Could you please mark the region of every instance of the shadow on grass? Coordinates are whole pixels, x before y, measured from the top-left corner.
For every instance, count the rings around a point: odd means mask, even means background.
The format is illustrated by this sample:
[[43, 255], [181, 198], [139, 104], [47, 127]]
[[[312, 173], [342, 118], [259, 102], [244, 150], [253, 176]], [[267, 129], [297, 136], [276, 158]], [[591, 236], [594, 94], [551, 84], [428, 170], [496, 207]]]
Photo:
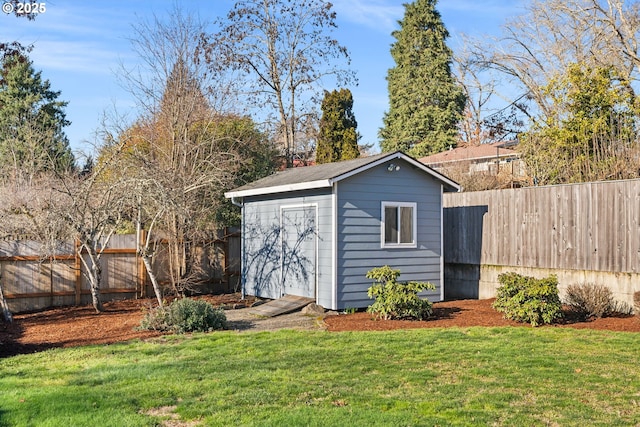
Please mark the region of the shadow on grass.
[[249, 320], [235, 320], [233, 321], [227, 321], [227, 330], [232, 330], [230, 331], [238, 330], [242, 331], [252, 329], [250, 328], [254, 327], [254, 322], [253, 322]]

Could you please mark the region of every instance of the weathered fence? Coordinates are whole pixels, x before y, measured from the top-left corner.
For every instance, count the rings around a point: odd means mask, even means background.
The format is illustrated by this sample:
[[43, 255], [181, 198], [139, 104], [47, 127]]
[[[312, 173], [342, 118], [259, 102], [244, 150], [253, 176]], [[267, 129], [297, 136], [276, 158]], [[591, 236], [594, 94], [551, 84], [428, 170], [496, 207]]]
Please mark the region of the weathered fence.
[[[89, 284], [82, 272], [83, 266], [73, 241], [59, 243], [55, 256], [43, 258], [41, 244], [34, 241], [22, 240], [18, 241], [0, 241], [0, 278], [9, 307], [14, 312], [37, 310], [45, 307], [87, 304], [91, 301]], [[144, 265], [136, 252], [136, 235], [117, 235], [112, 237], [101, 258], [102, 274], [102, 283], [100, 291], [104, 301], [116, 299], [144, 297], [152, 295], [153, 291]], [[226, 229], [215, 238], [193, 248], [198, 264], [198, 289], [202, 292], [233, 292], [239, 290], [240, 272], [240, 237], [237, 231]], [[156, 275], [163, 284], [168, 284], [167, 243], [159, 242], [152, 265]]]
[[444, 196], [444, 239], [445, 287], [448, 298], [468, 297], [485, 298], [494, 296], [498, 273], [506, 271], [514, 271], [535, 276], [557, 274], [562, 288], [573, 283], [598, 283], [610, 286], [619, 300], [631, 303], [633, 292], [640, 290], [640, 180], [618, 181], [448, 194]]

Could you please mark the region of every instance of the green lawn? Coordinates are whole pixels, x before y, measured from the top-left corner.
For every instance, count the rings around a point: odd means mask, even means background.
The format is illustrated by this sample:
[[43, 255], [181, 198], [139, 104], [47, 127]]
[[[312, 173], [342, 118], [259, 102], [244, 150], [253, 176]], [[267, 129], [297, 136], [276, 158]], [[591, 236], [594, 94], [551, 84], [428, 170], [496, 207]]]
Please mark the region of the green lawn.
[[549, 328], [481, 328], [342, 333], [288, 331], [241, 334], [226, 332], [162, 338], [152, 342], [53, 350], [37, 354], [0, 359], [0, 426], [123, 426], [156, 425], [171, 417], [207, 425], [306, 425], [329, 426], [492, 425], [527, 426], [540, 425], [581, 426], [638, 425], [640, 421], [640, 334]]

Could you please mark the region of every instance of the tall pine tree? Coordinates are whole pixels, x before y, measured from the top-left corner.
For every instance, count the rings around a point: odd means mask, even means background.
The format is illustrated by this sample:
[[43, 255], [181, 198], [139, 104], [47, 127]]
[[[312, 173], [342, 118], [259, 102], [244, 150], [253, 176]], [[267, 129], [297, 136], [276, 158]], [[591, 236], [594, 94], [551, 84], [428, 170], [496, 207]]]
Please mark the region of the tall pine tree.
[[42, 80], [41, 73], [35, 71], [30, 60], [24, 54], [16, 52], [3, 58], [0, 70], [0, 176], [14, 176], [18, 173], [30, 176], [46, 170], [68, 170], [74, 166], [74, 157], [69, 147], [68, 140], [63, 130], [69, 123], [64, 112], [67, 102], [58, 101], [59, 92], [51, 90], [49, 80]]
[[399, 21], [400, 29], [393, 32], [392, 36], [396, 39], [391, 48], [391, 53], [396, 65], [387, 72], [390, 108], [383, 118], [384, 127], [379, 130], [383, 152], [402, 150], [413, 156], [418, 157], [442, 151], [456, 144], [457, 125], [461, 118], [466, 101], [465, 95], [451, 75], [452, 52], [447, 46], [445, 42], [449, 35], [436, 8], [437, 0], [417, 0], [405, 6], [404, 20]]
[[316, 149], [316, 163], [328, 163], [337, 161], [354, 159], [359, 157], [358, 142], [357, 123], [353, 111], [352, 112], [353, 102], [352, 93], [347, 89], [329, 91], [325, 91], [321, 107], [322, 111], [322, 117], [320, 123], [320, 131]]

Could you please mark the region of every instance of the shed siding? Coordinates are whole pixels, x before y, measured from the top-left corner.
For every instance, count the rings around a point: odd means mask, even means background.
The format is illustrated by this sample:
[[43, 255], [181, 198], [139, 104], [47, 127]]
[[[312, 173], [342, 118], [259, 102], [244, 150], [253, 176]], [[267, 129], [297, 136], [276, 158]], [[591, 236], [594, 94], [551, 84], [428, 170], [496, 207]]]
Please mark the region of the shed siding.
[[318, 303], [327, 306], [331, 305], [331, 259], [331, 189], [315, 190], [244, 198], [243, 237], [244, 250], [243, 259], [243, 275], [245, 282], [245, 292], [250, 295], [275, 299], [280, 297], [282, 289], [281, 264], [281, 244], [280, 213], [282, 207], [290, 206], [317, 205], [317, 260], [316, 273], [317, 277], [316, 288]]
[[[388, 265], [401, 271], [400, 281], [427, 281], [436, 285], [436, 290], [423, 294], [433, 300], [440, 300], [441, 274], [441, 183], [404, 162], [393, 161], [401, 166], [400, 170], [391, 172], [387, 171], [387, 163], [351, 177], [340, 182], [338, 189], [338, 237], [337, 248], [338, 252], [337, 281], [338, 286], [337, 309], [343, 309], [349, 307], [366, 307], [372, 302], [367, 296], [367, 290], [373, 282], [365, 277], [367, 271], [375, 267]], [[381, 248], [381, 201], [398, 202], [417, 202], [417, 248]]]

